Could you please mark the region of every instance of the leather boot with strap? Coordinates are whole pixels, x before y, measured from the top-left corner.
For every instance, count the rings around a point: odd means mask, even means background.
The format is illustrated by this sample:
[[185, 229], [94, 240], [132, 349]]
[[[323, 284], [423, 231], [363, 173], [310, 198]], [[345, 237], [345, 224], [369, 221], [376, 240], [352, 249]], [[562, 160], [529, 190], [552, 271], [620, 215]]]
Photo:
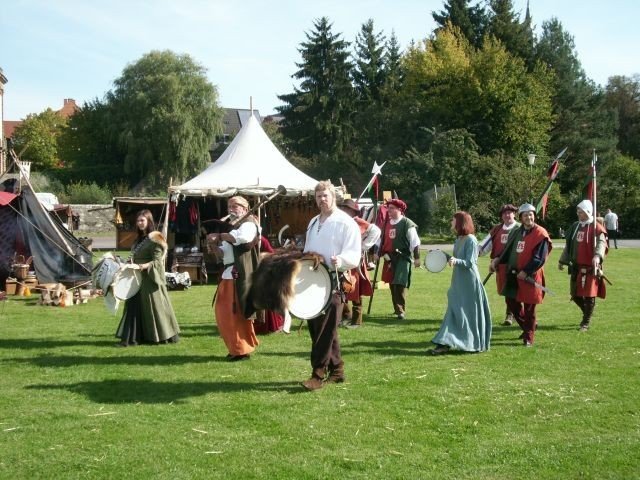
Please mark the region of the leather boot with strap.
[[583, 313], [583, 317], [582, 321], [580, 325], [580, 330], [585, 331], [589, 329], [590, 324], [594, 309], [595, 309], [595, 297], [583, 297], [583, 304], [582, 309]]
[[345, 381], [344, 368], [344, 362], [341, 362], [340, 364], [334, 367], [330, 366], [329, 371], [329, 375], [325, 382], [328, 383], [342, 383]]
[[363, 311], [361, 302], [360, 304], [352, 303], [351, 325], [362, 325], [363, 319]]
[[322, 368], [314, 368], [311, 376], [309, 379], [302, 382], [302, 386], [309, 391], [313, 391], [322, 388], [324, 385], [324, 381], [326, 374], [326, 369]]

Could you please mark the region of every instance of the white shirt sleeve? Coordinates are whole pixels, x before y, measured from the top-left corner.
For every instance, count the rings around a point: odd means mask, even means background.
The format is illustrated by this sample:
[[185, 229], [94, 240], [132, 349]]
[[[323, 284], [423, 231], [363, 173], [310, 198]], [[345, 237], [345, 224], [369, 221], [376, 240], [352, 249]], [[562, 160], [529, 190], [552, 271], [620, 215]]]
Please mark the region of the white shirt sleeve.
[[488, 253], [492, 250], [492, 239], [491, 235], [487, 235], [483, 240], [482, 242], [478, 244], [478, 256], [482, 256]]
[[252, 222], [244, 222], [236, 229], [232, 230], [229, 234], [234, 237], [235, 241], [234, 240], [233, 245], [237, 246], [243, 244], [248, 243], [254, 240], [256, 236], [257, 232], [256, 225]]
[[415, 248], [420, 246], [420, 239], [418, 235], [416, 227], [412, 227], [408, 229], [407, 234], [407, 238], [410, 244], [410, 250], [412, 253]]
[[349, 270], [355, 268], [359, 265], [361, 257], [361, 238], [360, 231], [356, 223], [352, 221], [353, 222], [343, 223], [344, 234], [342, 237], [341, 247], [338, 254], [336, 256], [338, 259], [338, 263], [337, 267], [341, 270]]
[[370, 224], [364, 234], [362, 241], [362, 251], [367, 251], [368, 250], [377, 243], [380, 237], [381, 233], [380, 228], [374, 224]]

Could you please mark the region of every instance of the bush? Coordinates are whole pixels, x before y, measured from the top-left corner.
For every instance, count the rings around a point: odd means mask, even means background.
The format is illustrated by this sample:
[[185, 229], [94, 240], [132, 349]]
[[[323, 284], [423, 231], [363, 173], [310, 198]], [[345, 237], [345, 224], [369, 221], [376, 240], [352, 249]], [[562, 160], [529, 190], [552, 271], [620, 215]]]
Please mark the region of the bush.
[[30, 177], [30, 182], [36, 192], [46, 192], [54, 194], [60, 199], [65, 196], [65, 188], [63, 183], [55, 177], [49, 176], [41, 172], [31, 172]]
[[94, 182], [90, 183], [79, 182], [73, 183], [68, 186], [64, 195], [59, 200], [64, 203], [75, 204], [110, 204], [112, 201], [112, 194], [108, 187], [101, 187]]

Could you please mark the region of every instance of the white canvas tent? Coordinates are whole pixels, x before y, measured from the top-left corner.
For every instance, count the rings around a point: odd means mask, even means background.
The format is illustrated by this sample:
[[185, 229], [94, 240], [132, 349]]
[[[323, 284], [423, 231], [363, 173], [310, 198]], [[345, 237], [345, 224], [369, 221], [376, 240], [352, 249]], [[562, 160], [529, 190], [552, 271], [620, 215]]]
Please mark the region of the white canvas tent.
[[276, 191], [279, 185], [283, 185], [287, 190], [287, 196], [295, 196], [312, 194], [317, 181], [300, 171], [287, 160], [274, 145], [264, 131], [253, 114], [219, 159], [198, 175], [181, 185], [169, 187], [169, 192], [187, 196], [202, 196], [227, 197], [235, 195], [258, 196], [268, 195]]

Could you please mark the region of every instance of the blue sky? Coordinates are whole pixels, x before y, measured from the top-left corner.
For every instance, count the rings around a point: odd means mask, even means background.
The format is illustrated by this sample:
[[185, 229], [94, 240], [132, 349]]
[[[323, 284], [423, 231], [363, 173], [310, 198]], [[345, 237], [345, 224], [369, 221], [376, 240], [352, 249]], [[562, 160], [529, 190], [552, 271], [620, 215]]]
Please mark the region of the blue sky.
[[[128, 63], [134, 62], [149, 51], [169, 49], [179, 53], [188, 53], [208, 70], [209, 80], [218, 87], [221, 106], [248, 109], [250, 95], [262, 115], [273, 113], [278, 102], [277, 95], [291, 92], [294, 82], [291, 77], [300, 58], [297, 48], [312, 28], [314, 19], [327, 15], [333, 23], [333, 30], [352, 43], [362, 24], [372, 17], [376, 29], [388, 34], [394, 30], [403, 48], [413, 39], [418, 40], [427, 37], [435, 27], [430, 12], [442, 10], [443, 0], [106, 0], [12, 0], [3, 3], [0, 13], [0, 30], [2, 38], [0, 65], [9, 81], [5, 87], [4, 120], [18, 120], [30, 113], [39, 113], [47, 108], [60, 109], [64, 98], [74, 98], [79, 104], [97, 97], [102, 98]], [[603, 86], [610, 76], [640, 74], [640, 30], [635, 24], [640, 16], [640, 0], [624, 0], [608, 2], [600, 0], [529, 0], [534, 23], [537, 27], [552, 17], [558, 18], [575, 40], [579, 57], [588, 76]], [[527, 0], [514, 0], [515, 8], [524, 15]]]

